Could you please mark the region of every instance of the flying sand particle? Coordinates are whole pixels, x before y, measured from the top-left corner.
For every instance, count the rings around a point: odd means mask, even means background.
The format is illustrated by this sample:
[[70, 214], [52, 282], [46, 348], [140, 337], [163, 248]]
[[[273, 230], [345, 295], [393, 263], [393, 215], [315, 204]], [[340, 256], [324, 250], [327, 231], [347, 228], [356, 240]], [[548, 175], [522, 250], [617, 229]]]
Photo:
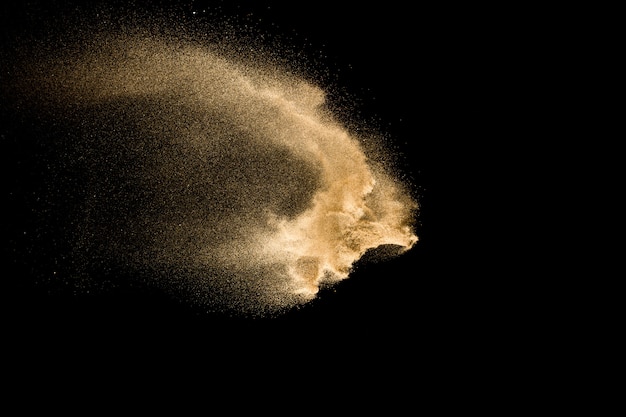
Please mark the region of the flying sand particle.
[[135, 272], [154, 284], [182, 294], [191, 301], [243, 312], [274, 311], [313, 300], [321, 287], [348, 278], [354, 263], [370, 249], [389, 244], [408, 250], [418, 241], [412, 226], [417, 205], [382, 161], [384, 151], [366, 153], [359, 141], [324, 108], [325, 95], [320, 87], [259, 62], [243, 64], [209, 48], [163, 41], [157, 37], [116, 36], [104, 39], [95, 38], [90, 49], [63, 53], [34, 63], [15, 85], [23, 105], [39, 110], [45, 123], [57, 126], [59, 157], [53, 163], [80, 172], [79, 178], [51, 173], [48, 179], [56, 188], [71, 189], [79, 208], [69, 224], [76, 275], [88, 275], [106, 263]]

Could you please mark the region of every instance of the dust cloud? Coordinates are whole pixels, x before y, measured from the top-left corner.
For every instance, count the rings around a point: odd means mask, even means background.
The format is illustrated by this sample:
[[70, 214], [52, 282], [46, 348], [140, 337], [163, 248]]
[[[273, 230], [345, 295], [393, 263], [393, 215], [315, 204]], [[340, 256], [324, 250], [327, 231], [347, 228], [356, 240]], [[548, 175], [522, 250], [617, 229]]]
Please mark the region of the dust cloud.
[[418, 206], [385, 162], [384, 150], [365, 149], [359, 139], [338, 121], [325, 106], [325, 92], [312, 83], [266, 63], [233, 59], [213, 47], [131, 35], [95, 38], [88, 48], [75, 48], [32, 62], [12, 87], [24, 108], [36, 108], [45, 126], [52, 126], [55, 151], [47, 187], [57, 197], [69, 191], [73, 204], [66, 223], [73, 271], [83, 285], [103, 267], [113, 265], [195, 303], [252, 314], [281, 310], [314, 299], [320, 288], [347, 278], [353, 266], [369, 249], [391, 244], [406, 252], [418, 241], [413, 226]]

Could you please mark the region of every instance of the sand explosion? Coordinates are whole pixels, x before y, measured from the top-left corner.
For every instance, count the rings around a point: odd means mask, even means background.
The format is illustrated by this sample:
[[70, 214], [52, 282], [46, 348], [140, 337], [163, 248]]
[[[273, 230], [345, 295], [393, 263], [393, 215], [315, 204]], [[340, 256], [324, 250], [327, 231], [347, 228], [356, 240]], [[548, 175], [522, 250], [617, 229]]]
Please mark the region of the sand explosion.
[[13, 86], [23, 108], [37, 108], [40, 123], [53, 131], [47, 139], [55, 150], [51, 163], [55, 166], [45, 178], [48, 195], [59, 201], [69, 191], [73, 206], [65, 227], [73, 271], [83, 286], [102, 265], [115, 265], [159, 286], [178, 292], [193, 301], [244, 312], [272, 311], [312, 300], [321, 286], [347, 278], [354, 263], [369, 249], [392, 244], [406, 251], [418, 241], [412, 227], [417, 205], [383, 161], [384, 150], [366, 152], [358, 139], [325, 108], [325, 94], [318, 86], [269, 65], [239, 61], [208, 46], [172, 42], [155, 37], [113, 36], [93, 40], [89, 48], [78, 48], [32, 62]]

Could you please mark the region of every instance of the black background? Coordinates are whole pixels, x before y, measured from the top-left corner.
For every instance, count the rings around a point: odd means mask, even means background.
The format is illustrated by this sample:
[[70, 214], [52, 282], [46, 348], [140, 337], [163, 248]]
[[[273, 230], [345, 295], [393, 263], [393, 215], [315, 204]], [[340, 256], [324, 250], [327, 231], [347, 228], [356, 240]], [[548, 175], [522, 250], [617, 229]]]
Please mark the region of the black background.
[[[141, 2], [94, 1], [87, 7], [74, 1], [4, 1], [0, 7], [1, 52], [14, 49], [17, 33], [41, 37], [63, 26], [66, 10], [87, 14], [100, 7], [124, 11], [120, 14], [159, 14], [181, 16], [185, 24], [200, 25], [221, 15], [235, 25], [250, 25], [294, 49], [318, 71], [328, 71], [322, 81], [339, 109], [349, 104], [359, 118], [384, 132], [402, 156], [400, 164], [412, 184], [421, 206], [417, 230], [420, 242], [405, 255], [382, 263], [358, 263], [352, 276], [303, 307], [272, 318], [246, 318], [203, 312], [149, 287], [128, 286], [97, 294], [75, 295], [36, 285], [20, 236], [29, 217], [28, 199], [20, 199], [32, 189], [29, 167], [40, 167], [29, 151], [15, 143], [12, 115], [1, 103], [4, 178], [6, 267], [2, 274], [2, 340], [6, 361], [16, 366], [12, 385], [29, 391], [44, 374], [44, 389], [56, 385], [69, 368], [80, 370], [77, 381], [105, 376], [135, 392], [135, 381], [150, 379], [179, 383], [191, 375], [212, 389], [199, 394], [201, 400], [215, 401], [215, 381], [225, 392], [268, 385], [267, 378], [281, 379], [280, 390], [270, 383], [269, 389], [282, 401], [285, 385], [301, 407], [324, 397], [347, 400], [352, 405], [380, 405], [387, 415], [435, 406], [437, 410], [505, 407], [506, 411], [534, 406], [536, 399], [550, 399], [565, 375], [576, 381], [578, 357], [569, 362], [570, 344], [554, 343], [572, 323], [571, 310], [560, 308], [564, 286], [553, 283], [561, 265], [537, 266], [535, 260], [550, 259], [556, 246], [534, 222], [534, 217], [551, 223], [560, 213], [546, 213], [544, 199], [568, 181], [566, 175], [550, 182], [543, 196], [535, 187], [545, 182], [541, 169], [562, 158], [571, 136], [559, 136], [564, 126], [580, 126], [565, 110], [580, 105], [574, 69], [581, 64], [580, 48], [597, 49], [583, 30], [576, 35], [572, 27], [586, 24], [586, 18], [571, 19], [566, 10], [543, 7], [460, 5], [436, 2], [380, 2], [376, 3], [247, 1]], [[161, 378], [165, 370], [182, 378]], [[17, 50], [29, 51], [25, 43], [17, 43]], [[249, 400], [235, 395], [237, 403]], [[396, 413], [394, 405], [406, 406]]]
[[[400, 2], [366, 3], [350, 6], [335, 2], [195, 2], [139, 2], [110, 5], [143, 14], [162, 10], [201, 25], [203, 17], [223, 14], [243, 24], [251, 24], [297, 49], [316, 66], [326, 66], [328, 86], [340, 91], [338, 106], [351, 100], [359, 118], [385, 133], [401, 155], [400, 165], [409, 179], [421, 206], [417, 228], [419, 243], [405, 255], [382, 263], [359, 263], [351, 277], [302, 307], [272, 318], [244, 318], [200, 311], [155, 289], [131, 286], [93, 295], [74, 295], [37, 286], [19, 255], [22, 211], [29, 209], [15, 202], [28, 180], [15, 178], [17, 161], [33, 161], [7, 147], [8, 204], [12, 206], [7, 221], [9, 265], [18, 272], [3, 273], [7, 285], [3, 291], [7, 337], [16, 348], [38, 351], [44, 346], [91, 357], [89, 352], [104, 350], [139, 360], [158, 351], [160, 361], [215, 354], [249, 363], [261, 362], [287, 354], [301, 359], [294, 368], [330, 369], [346, 361], [356, 366], [363, 360], [381, 372], [427, 373], [434, 377], [443, 369], [460, 364], [487, 331], [481, 268], [476, 269], [466, 252], [479, 229], [468, 214], [481, 185], [471, 183], [472, 190], [451, 196], [470, 182], [467, 171], [470, 146], [480, 148], [485, 131], [481, 128], [486, 109], [485, 82], [499, 49], [485, 39], [496, 39], [501, 29], [482, 25], [481, 11]], [[55, 25], [67, 10], [80, 8], [71, 2], [35, 2], [3, 5], [3, 41], [10, 45], [16, 33], [37, 32], [40, 25]], [[3, 119], [3, 140], [7, 140], [11, 121]], [[95, 1], [84, 13], [101, 5]], [[489, 88], [490, 100], [498, 101]], [[259, 352], [272, 352], [269, 358]]]

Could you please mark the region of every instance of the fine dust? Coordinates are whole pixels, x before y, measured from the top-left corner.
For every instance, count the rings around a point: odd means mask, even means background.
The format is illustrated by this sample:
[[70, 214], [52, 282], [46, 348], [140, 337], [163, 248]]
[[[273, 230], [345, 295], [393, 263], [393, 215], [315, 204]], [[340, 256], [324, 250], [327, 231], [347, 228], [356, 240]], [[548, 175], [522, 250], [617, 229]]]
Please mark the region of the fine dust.
[[325, 107], [325, 92], [312, 83], [266, 63], [233, 59], [212, 47], [151, 37], [130, 35], [93, 39], [90, 48], [67, 50], [30, 64], [13, 86], [22, 108], [37, 109], [39, 123], [52, 127], [56, 151], [47, 188], [72, 192], [73, 207], [65, 226], [69, 238], [67, 256], [72, 258], [72, 272], [80, 286], [93, 286], [102, 268], [112, 268], [171, 292], [192, 303], [217, 309], [256, 314], [281, 310], [313, 300], [320, 288], [348, 277], [355, 262], [370, 249], [387, 245], [408, 250], [418, 241], [413, 229], [417, 205], [393, 174], [383, 149], [365, 152], [360, 139], [343, 126]]

